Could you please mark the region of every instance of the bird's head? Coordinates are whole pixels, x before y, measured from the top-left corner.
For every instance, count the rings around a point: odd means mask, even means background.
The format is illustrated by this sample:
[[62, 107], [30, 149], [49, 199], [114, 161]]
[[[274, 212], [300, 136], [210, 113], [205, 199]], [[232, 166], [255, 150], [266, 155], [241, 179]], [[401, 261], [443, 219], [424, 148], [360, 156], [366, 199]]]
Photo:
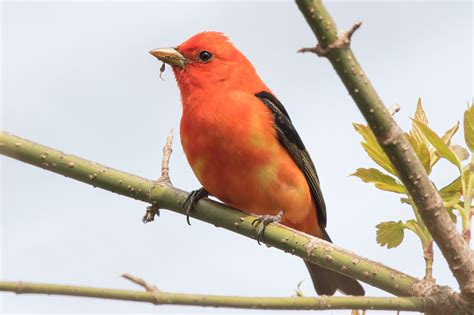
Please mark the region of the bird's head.
[[203, 88], [220, 88], [231, 85], [234, 86], [247, 86], [249, 81], [260, 81], [253, 66], [247, 59], [230, 41], [223, 33], [217, 32], [203, 32], [195, 35], [176, 47], [168, 48], [160, 48], [151, 50], [150, 54], [172, 67], [182, 94], [189, 92], [187, 91]]

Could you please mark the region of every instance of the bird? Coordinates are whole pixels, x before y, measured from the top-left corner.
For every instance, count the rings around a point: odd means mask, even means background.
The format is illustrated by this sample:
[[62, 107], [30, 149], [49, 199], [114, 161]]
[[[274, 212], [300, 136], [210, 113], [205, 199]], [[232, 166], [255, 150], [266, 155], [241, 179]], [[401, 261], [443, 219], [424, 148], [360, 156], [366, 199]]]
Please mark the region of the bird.
[[[192, 192], [184, 204], [189, 224], [189, 214], [197, 201], [210, 195], [233, 207], [257, 216], [255, 223], [259, 225], [258, 242], [267, 224], [276, 222], [330, 242], [330, 237], [326, 231], [327, 215], [319, 179], [313, 162], [284, 106], [260, 78], [252, 64], [236, 46], [222, 32], [206, 31], [196, 34], [176, 47], [157, 48], [150, 51], [151, 55], [172, 68], [181, 95], [182, 113], [180, 124], [180, 137], [184, 153], [195, 175], [203, 187]], [[358, 280], [305, 261], [315, 289], [319, 295], [332, 295], [338, 290], [347, 295], [364, 295], [365, 291]]]

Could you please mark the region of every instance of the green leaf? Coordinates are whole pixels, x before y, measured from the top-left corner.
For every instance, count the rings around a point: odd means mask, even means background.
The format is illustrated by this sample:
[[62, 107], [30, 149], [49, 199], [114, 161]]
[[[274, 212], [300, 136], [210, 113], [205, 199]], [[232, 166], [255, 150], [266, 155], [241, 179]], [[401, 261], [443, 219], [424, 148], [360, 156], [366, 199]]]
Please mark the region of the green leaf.
[[356, 131], [362, 136], [364, 140], [361, 144], [364, 149], [369, 156], [373, 161], [384, 169], [391, 174], [397, 176], [397, 174], [392, 165], [390, 161], [385, 153], [378, 143], [375, 137], [369, 127], [361, 124], [354, 123], [353, 125]]
[[[456, 123], [456, 124], [445, 132], [441, 138], [445, 144], [449, 146], [451, 142], [452, 137], [455, 135], [459, 128], [459, 122]], [[435, 148], [431, 148], [430, 151], [431, 168], [438, 162], [441, 156]]]
[[465, 111], [464, 116], [464, 133], [466, 144], [471, 152], [474, 152], [474, 106], [472, 105]]
[[463, 147], [459, 145], [451, 145], [450, 147], [451, 149], [456, 155], [459, 161], [463, 161], [468, 159], [470, 155], [468, 150]]
[[413, 135], [409, 133], [405, 134], [407, 138], [414, 150], [428, 174], [432, 173], [431, 172], [431, 161], [430, 152], [428, 146], [429, 142], [425, 142], [421, 140]]
[[399, 183], [396, 179], [390, 176], [385, 174], [378, 170], [373, 168], [358, 168], [355, 173], [351, 174], [351, 176], [357, 176], [363, 181], [367, 183], [373, 183], [378, 188], [382, 190], [403, 194], [406, 194], [406, 192], [403, 185]]
[[440, 155], [458, 167], [458, 169], [462, 172], [461, 164], [456, 155], [444, 141], [432, 130], [428, 126], [422, 122], [414, 120], [414, 122], [427, 138], [430, 143], [436, 148]]
[[385, 246], [390, 249], [390, 248], [394, 248], [398, 246], [403, 241], [404, 235], [404, 225], [401, 220], [397, 222], [391, 221], [387, 222], [383, 222], [377, 225], [376, 238], [377, 242], [381, 247]]
[[[419, 143], [424, 143], [428, 146], [428, 141], [424, 134], [419, 129], [413, 121], [412, 126], [410, 133]], [[426, 114], [423, 109], [421, 103], [421, 98], [419, 98], [417, 104], [417, 106], [416, 111], [414, 116], [414, 120], [424, 122], [427, 126], [428, 124], [428, 120]]]

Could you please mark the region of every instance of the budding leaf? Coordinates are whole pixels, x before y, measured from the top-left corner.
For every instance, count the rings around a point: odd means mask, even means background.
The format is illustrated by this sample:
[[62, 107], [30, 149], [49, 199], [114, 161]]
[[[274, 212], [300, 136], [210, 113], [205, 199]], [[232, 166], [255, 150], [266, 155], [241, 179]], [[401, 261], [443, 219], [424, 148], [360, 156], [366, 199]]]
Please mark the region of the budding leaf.
[[[459, 123], [458, 121], [455, 125], [445, 132], [441, 138], [445, 144], [449, 146], [452, 138], [458, 130], [459, 128]], [[440, 158], [440, 154], [439, 153], [435, 148], [431, 148], [430, 151], [431, 168], [438, 162]]]
[[468, 150], [463, 147], [459, 145], [451, 145], [450, 147], [451, 149], [456, 155], [459, 161], [463, 161], [468, 159], [470, 155]]
[[393, 175], [398, 176], [394, 169], [390, 161], [385, 153], [378, 143], [370, 128], [367, 126], [360, 124], [354, 123], [353, 125], [356, 131], [362, 136], [364, 140], [361, 144], [364, 149], [371, 159], [380, 166], [388, 172]]
[[401, 220], [397, 222], [391, 221], [387, 222], [383, 222], [377, 225], [376, 237], [377, 243], [383, 247], [384, 245], [388, 248], [394, 248], [398, 246], [403, 241], [404, 235], [404, 225]]
[[416, 154], [422, 163], [423, 166], [429, 175], [431, 172], [431, 161], [430, 152], [428, 146], [429, 142], [425, 142], [418, 137], [416, 137], [412, 134], [406, 132], [406, 136], [408, 140], [413, 148]]
[[440, 155], [458, 167], [461, 172], [461, 165], [456, 155], [444, 141], [432, 130], [428, 126], [422, 122], [418, 121], [414, 121], [417, 126], [423, 133], [427, 138], [432, 145], [436, 148]]
[[404, 188], [395, 178], [385, 174], [378, 170], [373, 168], [358, 168], [355, 173], [351, 174], [353, 176], [357, 176], [363, 181], [367, 183], [373, 183], [378, 188], [382, 190], [403, 194], [407, 194]]
[[[429, 143], [426, 137], [423, 133], [413, 121], [412, 126], [410, 133], [418, 142], [427, 144], [428, 145]], [[419, 98], [417, 104], [417, 106], [416, 111], [414, 116], [414, 120], [423, 122], [424, 124], [428, 125], [428, 120], [426, 114], [423, 109], [421, 103], [421, 98]]]
[[472, 105], [465, 111], [464, 116], [464, 130], [465, 140], [468, 147], [471, 152], [474, 152], [474, 106]]

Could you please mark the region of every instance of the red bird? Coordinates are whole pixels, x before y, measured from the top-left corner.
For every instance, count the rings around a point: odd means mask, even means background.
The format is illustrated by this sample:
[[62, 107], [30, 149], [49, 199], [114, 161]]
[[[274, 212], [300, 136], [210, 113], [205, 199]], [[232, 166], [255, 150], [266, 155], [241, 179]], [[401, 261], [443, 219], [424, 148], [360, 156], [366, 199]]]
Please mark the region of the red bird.
[[[259, 215], [260, 236], [267, 224], [278, 221], [282, 224], [331, 242], [326, 230], [326, 209], [315, 167], [285, 108], [260, 78], [251, 63], [221, 32], [201, 32], [174, 48], [162, 48], [149, 51], [153, 56], [172, 66], [181, 94], [183, 112], [180, 127], [181, 142], [188, 161], [203, 187], [191, 193], [185, 205], [188, 216], [194, 203], [201, 198], [210, 195], [215, 196], [227, 204], [247, 212]], [[333, 295], [337, 289], [348, 295], [364, 295], [364, 289], [356, 280], [305, 261], [318, 294]]]

